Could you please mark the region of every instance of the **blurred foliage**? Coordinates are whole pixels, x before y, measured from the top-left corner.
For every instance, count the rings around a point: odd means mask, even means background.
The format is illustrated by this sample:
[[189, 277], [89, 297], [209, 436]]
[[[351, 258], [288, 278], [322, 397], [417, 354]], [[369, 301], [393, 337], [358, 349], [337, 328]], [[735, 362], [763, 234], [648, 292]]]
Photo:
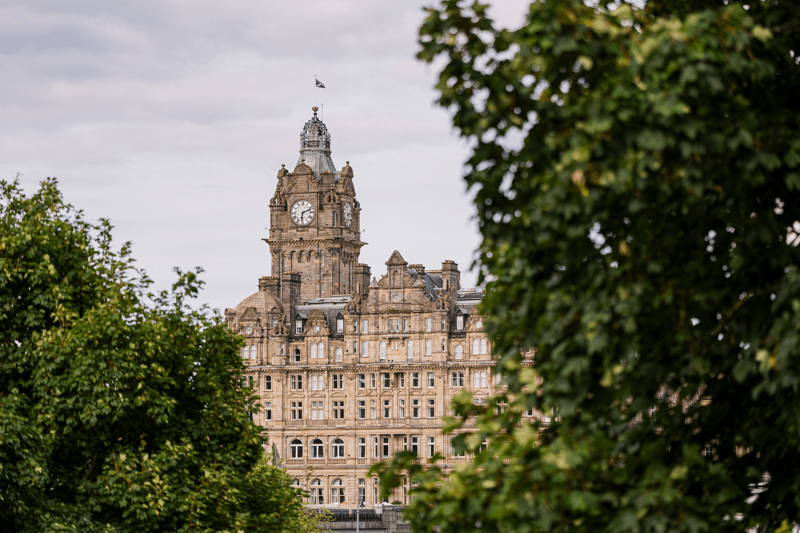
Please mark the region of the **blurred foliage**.
[[[389, 491], [406, 471], [417, 484], [407, 515], [416, 531], [467, 532], [589, 531], [680, 532], [787, 529], [797, 519], [800, 502], [800, 284], [796, 221], [800, 220], [800, 71], [800, 12], [795, 2], [694, 0], [604, 4], [567, 0], [533, 2], [521, 28], [498, 29], [483, 4], [446, 0], [430, 10], [420, 32], [420, 59], [439, 68], [439, 104], [451, 112], [453, 125], [472, 147], [464, 178], [474, 194], [482, 240], [478, 265], [487, 291], [482, 307], [507, 394], [479, 408], [466, 393], [454, 401], [458, 417], [446, 425], [454, 437], [455, 447], [474, 454], [474, 462], [444, 472], [437, 466], [416, 464], [408, 453], [382, 468], [382, 490]], [[559, 416], [549, 425], [521, 415], [529, 408]], [[535, 346], [535, 366], [524, 365], [519, 353]], [[498, 401], [510, 403], [502, 414], [495, 414]]]
[[[80, 212], [64, 202], [55, 180], [49, 179], [31, 196], [24, 195], [17, 182], [0, 181], [0, 530], [7, 532], [84, 531], [287, 531], [296, 527], [285, 518], [260, 524], [252, 517], [265, 513], [269, 503], [255, 501], [249, 492], [295, 494], [282, 475], [249, 473], [262, 455], [262, 436], [245, 411], [256, 399], [242, 383], [241, 338], [234, 335], [204, 307], [194, 310], [188, 304], [202, 286], [195, 272], [179, 272], [171, 291], [149, 293], [150, 280], [135, 268], [128, 243], [114, 250], [108, 220], [91, 225]], [[299, 504], [284, 497], [278, 503], [296, 509]]]

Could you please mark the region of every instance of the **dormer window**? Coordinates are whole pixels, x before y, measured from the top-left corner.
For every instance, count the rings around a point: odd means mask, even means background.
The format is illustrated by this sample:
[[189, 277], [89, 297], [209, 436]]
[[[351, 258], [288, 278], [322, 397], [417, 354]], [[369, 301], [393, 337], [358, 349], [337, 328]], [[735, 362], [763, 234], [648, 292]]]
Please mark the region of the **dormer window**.
[[337, 318], [337, 334], [342, 334], [344, 330], [344, 322], [343, 318]]
[[456, 318], [456, 330], [458, 331], [462, 331], [464, 326], [464, 316], [459, 314]]
[[295, 334], [298, 335], [302, 335], [303, 329], [303, 322], [300, 318], [296, 322]]

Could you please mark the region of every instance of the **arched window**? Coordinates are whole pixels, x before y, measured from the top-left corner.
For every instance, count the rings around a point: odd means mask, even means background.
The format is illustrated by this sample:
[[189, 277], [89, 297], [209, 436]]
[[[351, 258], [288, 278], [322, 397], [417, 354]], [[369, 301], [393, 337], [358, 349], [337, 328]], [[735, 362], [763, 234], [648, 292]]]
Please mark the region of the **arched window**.
[[324, 504], [324, 496], [322, 482], [320, 479], [316, 479], [311, 482], [310, 500], [311, 504], [322, 505]]
[[461, 345], [457, 345], [455, 348], [455, 359], [462, 359], [463, 357], [463, 350]]
[[478, 339], [474, 339], [472, 345], [472, 354], [479, 354], [479, 341]]
[[344, 485], [342, 480], [337, 478], [331, 482], [331, 503], [345, 503], [345, 496]]
[[298, 478], [294, 478], [292, 482], [292, 487], [294, 487], [296, 489], [300, 489], [301, 487], [301, 480]]
[[290, 458], [303, 458], [303, 446], [302, 442], [298, 439], [293, 439], [290, 444]]
[[341, 348], [336, 348], [335, 353], [335, 361], [337, 362], [341, 362], [342, 360], [342, 355], [343, 353]]
[[311, 458], [323, 458], [324, 454], [323, 452], [324, 448], [322, 440], [318, 439], [314, 439], [311, 443]]
[[344, 452], [345, 448], [344, 445], [344, 441], [338, 438], [333, 441], [332, 446], [332, 450], [331, 454], [332, 458], [345, 458]]
[[301, 361], [301, 352], [299, 348], [296, 348], [294, 351], [294, 362], [296, 363], [300, 363]]
[[317, 357], [317, 346], [315, 343], [311, 343], [310, 348], [310, 358], [312, 358], [312, 359]]
[[256, 359], [257, 357], [257, 346], [255, 345], [251, 345], [249, 350], [250, 358], [251, 359]]
[[481, 339], [480, 344], [480, 353], [483, 354], [487, 354], [487, 340], [485, 339]]

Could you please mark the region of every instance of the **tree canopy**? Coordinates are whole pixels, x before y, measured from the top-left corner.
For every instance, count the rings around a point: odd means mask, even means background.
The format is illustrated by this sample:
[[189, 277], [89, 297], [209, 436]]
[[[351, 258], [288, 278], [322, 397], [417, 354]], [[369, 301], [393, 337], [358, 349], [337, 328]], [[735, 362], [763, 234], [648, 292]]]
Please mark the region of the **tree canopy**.
[[[458, 415], [445, 431], [469, 431], [455, 443], [474, 454], [474, 462], [447, 472], [400, 455], [383, 473], [384, 490], [391, 487], [406, 468], [418, 483], [407, 515], [418, 531], [571, 531], [688, 532], [783, 528], [800, 517], [800, 283], [798, 239], [800, 164], [800, 15], [796, 3], [777, 0], [752, 2], [701, 0], [600, 3], [569, 0], [532, 2], [520, 28], [497, 28], [483, 4], [446, 0], [430, 10], [420, 32], [420, 60], [439, 66], [438, 103], [451, 112], [454, 127], [471, 145], [464, 178], [474, 194], [481, 234], [479, 268], [487, 289], [482, 309], [508, 392], [494, 401], [510, 403], [503, 413], [473, 405], [468, 393], [455, 398]], [[551, 425], [521, 417], [528, 407], [559, 417]], [[519, 352], [535, 346], [535, 363], [526, 367]]]
[[[264, 477], [251, 469], [263, 455], [260, 429], [251, 422], [244, 408], [254, 400], [249, 389], [242, 386], [241, 338], [230, 333], [217, 317], [188, 305], [201, 287], [197, 272], [179, 272], [171, 291], [150, 294], [150, 280], [135, 268], [129, 245], [113, 248], [109, 221], [90, 224], [81, 212], [64, 202], [55, 180], [46, 180], [35, 193], [27, 197], [16, 182], [0, 182], [0, 528], [4, 531], [287, 531], [300, 504], [288, 482], [278, 475]], [[280, 505], [286, 508], [284, 517], [260, 521], [253, 518], [267, 516], [268, 502], [254, 504], [251, 493], [280, 495]]]

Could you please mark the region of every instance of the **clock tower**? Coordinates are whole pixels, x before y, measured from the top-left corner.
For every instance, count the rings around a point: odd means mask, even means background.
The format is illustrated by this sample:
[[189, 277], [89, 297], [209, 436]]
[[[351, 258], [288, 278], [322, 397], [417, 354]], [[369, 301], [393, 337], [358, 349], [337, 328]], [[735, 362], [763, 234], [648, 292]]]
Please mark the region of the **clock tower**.
[[331, 156], [331, 138], [326, 126], [317, 116], [318, 107], [313, 107], [313, 116], [305, 125], [300, 135], [300, 155], [294, 170], [290, 172], [284, 166], [278, 171], [276, 190], [270, 202], [270, 219], [269, 238], [265, 240], [270, 248], [272, 263], [272, 276], [282, 279], [284, 273], [293, 272], [301, 275], [300, 301], [307, 301], [316, 297], [330, 297], [335, 295], [365, 293], [369, 282], [369, 267], [358, 263], [360, 248], [366, 244], [360, 240], [360, 205], [356, 199], [353, 181], [354, 173], [348, 162], [339, 172], [335, 168]]

